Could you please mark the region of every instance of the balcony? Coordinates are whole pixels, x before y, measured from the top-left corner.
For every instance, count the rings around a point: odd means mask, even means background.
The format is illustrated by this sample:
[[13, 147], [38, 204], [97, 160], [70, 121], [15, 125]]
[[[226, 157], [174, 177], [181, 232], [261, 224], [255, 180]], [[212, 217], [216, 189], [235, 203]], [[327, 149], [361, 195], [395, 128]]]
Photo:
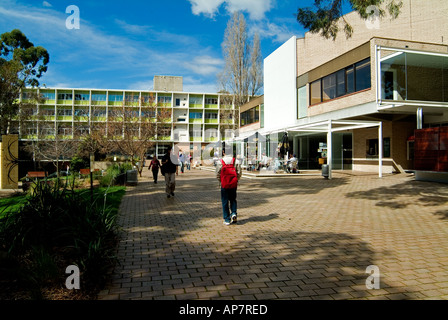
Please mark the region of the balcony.
[[410, 110], [414, 107], [448, 107], [448, 54], [444, 53], [425, 52], [392, 48], [380, 47], [377, 51], [377, 62], [378, 84], [377, 97], [379, 109], [396, 108]]

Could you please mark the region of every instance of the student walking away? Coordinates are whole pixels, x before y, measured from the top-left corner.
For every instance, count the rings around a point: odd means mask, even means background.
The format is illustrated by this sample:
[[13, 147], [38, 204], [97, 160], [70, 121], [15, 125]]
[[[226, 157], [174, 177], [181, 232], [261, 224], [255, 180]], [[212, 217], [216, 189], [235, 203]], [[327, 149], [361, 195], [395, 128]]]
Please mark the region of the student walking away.
[[176, 184], [175, 180], [175, 176], [178, 175], [178, 161], [177, 157], [173, 154], [172, 153], [172, 148], [170, 145], [167, 152], [162, 159], [162, 172], [164, 173], [166, 185], [166, 190], [167, 198], [169, 198], [174, 195], [175, 188]]
[[154, 155], [152, 160], [149, 165], [148, 170], [151, 170], [152, 168], [153, 180], [154, 178], [154, 183], [157, 184], [158, 176], [159, 169], [161, 165], [159, 159], [158, 161], [157, 156]]
[[242, 175], [241, 162], [237, 160], [231, 156], [226, 156], [223, 151], [223, 158], [217, 162], [216, 173], [216, 178], [220, 181], [221, 191], [221, 197], [223, 213], [224, 224], [229, 225], [237, 222], [237, 190], [238, 182]]
[[181, 173], [184, 173], [185, 161], [185, 156], [182, 151], [180, 151], [179, 156], [179, 160], [181, 168]]
[[186, 158], [186, 165], [188, 170], [192, 169], [191, 168], [191, 154], [188, 154]]

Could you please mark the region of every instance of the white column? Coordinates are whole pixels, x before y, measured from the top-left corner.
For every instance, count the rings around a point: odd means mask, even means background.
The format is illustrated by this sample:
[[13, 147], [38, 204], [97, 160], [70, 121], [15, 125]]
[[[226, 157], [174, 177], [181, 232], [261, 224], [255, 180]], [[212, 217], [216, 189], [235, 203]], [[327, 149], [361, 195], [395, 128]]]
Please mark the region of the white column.
[[423, 127], [423, 110], [420, 106], [417, 110], [417, 129], [422, 129]]
[[328, 124], [327, 143], [327, 162], [329, 173], [328, 179], [332, 179], [332, 122], [330, 119]]
[[379, 155], [379, 178], [382, 178], [382, 171], [383, 153], [383, 133], [382, 122], [379, 123], [378, 136]]

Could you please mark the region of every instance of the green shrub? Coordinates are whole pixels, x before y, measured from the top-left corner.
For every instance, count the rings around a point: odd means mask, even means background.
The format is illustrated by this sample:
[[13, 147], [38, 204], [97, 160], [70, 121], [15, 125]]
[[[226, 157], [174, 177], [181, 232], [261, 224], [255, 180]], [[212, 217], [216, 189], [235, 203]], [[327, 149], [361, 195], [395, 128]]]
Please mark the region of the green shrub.
[[[32, 284], [31, 288], [40, 288], [36, 292], [57, 274], [64, 275], [66, 266], [74, 264], [78, 266], [82, 272], [81, 286], [87, 290], [91, 290], [103, 284], [108, 274], [108, 270], [116, 261], [115, 253], [118, 233], [116, 220], [118, 211], [118, 206], [125, 191], [124, 187], [110, 188], [105, 199], [105, 189], [96, 189], [92, 203], [89, 190], [76, 191], [67, 187], [42, 182], [36, 184], [32, 192], [17, 212], [8, 211], [0, 220], [0, 252], [7, 252], [9, 256], [14, 258], [26, 271], [18, 273], [25, 276], [25, 280]], [[40, 297], [34, 292], [33, 297]]]
[[89, 168], [90, 164], [88, 159], [86, 159], [78, 157], [73, 157], [70, 164], [70, 171], [75, 172], [79, 172], [81, 168], [82, 169]]
[[124, 185], [126, 181], [126, 172], [133, 169], [133, 167], [131, 163], [119, 163], [117, 164], [113, 164], [112, 166], [108, 167], [104, 175], [101, 177], [100, 182], [100, 186], [105, 187], [107, 187], [113, 185]]

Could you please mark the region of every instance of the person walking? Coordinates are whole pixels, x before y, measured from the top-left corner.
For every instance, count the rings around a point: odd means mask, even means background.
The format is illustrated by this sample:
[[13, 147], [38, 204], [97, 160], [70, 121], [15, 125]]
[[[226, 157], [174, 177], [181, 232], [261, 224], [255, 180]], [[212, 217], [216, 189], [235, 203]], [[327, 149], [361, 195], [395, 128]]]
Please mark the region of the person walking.
[[186, 158], [186, 165], [188, 170], [190, 171], [191, 169], [191, 154], [188, 154]]
[[167, 152], [162, 159], [162, 171], [165, 177], [167, 198], [169, 198], [174, 195], [175, 188], [176, 184], [175, 180], [175, 176], [178, 175], [178, 161], [177, 157], [173, 154], [172, 153], [172, 147], [170, 146], [167, 151]]
[[185, 156], [182, 151], [182, 149], [179, 153], [179, 160], [181, 168], [181, 173], [184, 173], [185, 161]]
[[155, 185], [156, 184], [157, 184], [159, 169], [161, 165], [159, 160], [158, 160], [156, 155], [154, 155], [152, 160], [149, 165], [148, 170], [151, 170], [152, 167], [152, 172]]
[[237, 223], [237, 189], [238, 183], [242, 175], [241, 161], [237, 160], [232, 156], [226, 156], [223, 150], [223, 156], [221, 160], [217, 161], [216, 168], [216, 178], [220, 181], [221, 193], [221, 198], [223, 213], [224, 224], [229, 225], [233, 223]]

